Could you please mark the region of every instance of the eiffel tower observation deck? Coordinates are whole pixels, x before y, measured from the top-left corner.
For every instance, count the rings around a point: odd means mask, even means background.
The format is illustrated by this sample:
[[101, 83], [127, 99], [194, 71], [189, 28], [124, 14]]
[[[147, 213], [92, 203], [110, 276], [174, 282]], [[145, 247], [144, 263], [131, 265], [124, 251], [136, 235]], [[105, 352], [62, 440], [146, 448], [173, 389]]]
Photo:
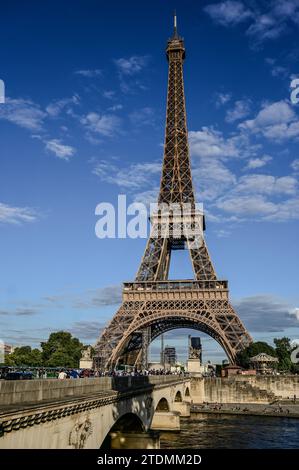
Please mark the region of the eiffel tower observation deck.
[[[183, 65], [185, 58], [185, 47], [183, 39], [178, 35], [177, 18], [175, 14], [173, 36], [167, 42], [166, 53], [168, 64], [168, 81], [166, 123], [163, 166], [158, 202], [158, 211], [151, 216], [151, 232], [134, 282], [124, 282], [122, 304], [96, 343], [94, 362], [95, 367], [101, 369], [112, 368], [119, 364], [135, 365], [144, 369], [148, 362], [148, 347], [151, 341], [167, 331], [178, 328], [191, 328], [208, 334], [219, 343], [232, 363], [236, 362], [237, 353], [250, 344], [252, 339], [229, 301], [228, 281], [218, 279], [204, 239], [205, 222], [204, 213], [197, 207], [191, 174], [183, 76]], [[179, 280], [169, 280], [168, 275], [172, 250], [188, 249], [195, 279]]]

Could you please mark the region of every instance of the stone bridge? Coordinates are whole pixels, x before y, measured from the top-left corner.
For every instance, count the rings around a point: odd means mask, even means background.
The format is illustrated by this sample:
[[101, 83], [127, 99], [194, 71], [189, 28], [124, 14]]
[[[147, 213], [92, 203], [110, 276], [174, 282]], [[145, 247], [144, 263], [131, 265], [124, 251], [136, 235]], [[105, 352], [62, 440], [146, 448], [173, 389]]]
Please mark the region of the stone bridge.
[[29, 448], [50, 448], [54, 449], [79, 448], [107, 449], [112, 448], [159, 448], [159, 430], [167, 430], [180, 431], [180, 416], [190, 416], [190, 378], [174, 376], [109, 377], [62, 380], [53, 379], [14, 381], [0, 381], [0, 448], [6, 449]]

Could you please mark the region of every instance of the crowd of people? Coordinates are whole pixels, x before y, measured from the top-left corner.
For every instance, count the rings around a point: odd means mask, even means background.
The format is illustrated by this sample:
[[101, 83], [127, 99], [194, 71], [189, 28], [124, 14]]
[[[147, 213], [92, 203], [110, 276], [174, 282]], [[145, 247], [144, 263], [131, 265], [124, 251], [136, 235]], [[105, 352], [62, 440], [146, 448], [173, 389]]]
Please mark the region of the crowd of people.
[[201, 404], [197, 404], [193, 407], [195, 411], [211, 411], [213, 412], [222, 411], [226, 413], [232, 412], [245, 413], [257, 413], [268, 414], [272, 413], [277, 414], [290, 414], [290, 409], [283, 407], [279, 404], [277, 406], [269, 405], [262, 409], [261, 406], [254, 404], [247, 404], [248, 406], [237, 405], [226, 403], [227, 404], [220, 403], [216, 403], [204, 402]]
[[113, 377], [132, 376], [136, 377], [140, 376], [159, 375], [159, 376], [164, 375], [186, 375], [186, 372], [182, 371], [172, 371], [168, 369], [160, 369], [140, 370], [136, 369], [132, 370], [105, 370], [105, 371], [89, 369], [78, 370], [74, 369], [61, 369], [58, 374], [58, 379], [68, 379], [66, 378], [74, 379], [78, 378], [107, 377]]
[[8, 379], [12, 380], [23, 379], [51, 379], [56, 378], [61, 380], [68, 379], [103, 377], [114, 377], [131, 376], [135, 377], [142, 376], [161, 376], [176, 375], [183, 376], [189, 374], [186, 372], [181, 370], [159, 369], [140, 370], [136, 368], [132, 368], [125, 370], [119, 370], [115, 369], [107, 370], [80, 369], [74, 368], [21, 368], [5, 367], [0, 370], [0, 379]]

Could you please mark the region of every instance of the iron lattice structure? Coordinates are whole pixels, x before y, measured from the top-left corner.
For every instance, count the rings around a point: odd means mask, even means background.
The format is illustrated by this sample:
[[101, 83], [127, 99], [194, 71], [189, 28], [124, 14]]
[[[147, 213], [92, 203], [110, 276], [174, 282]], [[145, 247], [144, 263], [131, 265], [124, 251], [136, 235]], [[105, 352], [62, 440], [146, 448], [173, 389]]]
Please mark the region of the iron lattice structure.
[[[166, 53], [169, 64], [166, 125], [163, 167], [158, 203], [158, 207], [175, 205], [180, 211], [165, 214], [160, 210], [156, 215], [151, 217], [152, 227], [142, 260], [134, 282], [124, 283], [122, 304], [110, 323], [103, 332], [96, 345], [95, 367], [102, 368], [114, 367], [119, 362], [126, 364], [137, 364], [146, 367], [148, 344], [161, 334], [174, 328], [193, 328], [209, 334], [222, 346], [231, 362], [235, 362], [236, 354], [253, 341], [230, 303], [227, 281], [218, 280], [203, 237], [200, 244], [191, 243], [195, 240], [182, 234], [179, 238], [174, 236], [174, 227], [193, 229], [199, 227], [205, 231], [204, 214], [196, 209], [189, 154], [183, 75], [183, 64], [185, 57], [185, 49], [183, 39], [178, 36], [175, 17], [174, 36], [168, 41]], [[189, 249], [195, 280], [168, 281], [168, 274], [172, 249]], [[189, 208], [188, 216], [183, 221], [181, 209], [187, 204]], [[167, 229], [168, 236], [164, 236]]]

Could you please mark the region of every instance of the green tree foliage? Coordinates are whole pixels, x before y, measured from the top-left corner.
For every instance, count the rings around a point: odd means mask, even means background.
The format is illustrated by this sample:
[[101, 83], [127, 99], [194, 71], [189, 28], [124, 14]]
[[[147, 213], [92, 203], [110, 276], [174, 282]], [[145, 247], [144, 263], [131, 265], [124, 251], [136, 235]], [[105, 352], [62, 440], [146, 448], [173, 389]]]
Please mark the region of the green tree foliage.
[[278, 358], [279, 361], [277, 366], [278, 370], [286, 372], [298, 372], [298, 365], [292, 363], [291, 357], [291, 353], [294, 349], [290, 343], [290, 339], [286, 337], [281, 338], [275, 338], [274, 341], [275, 348], [269, 345], [265, 342], [255, 342], [250, 345], [242, 351], [237, 355], [237, 360], [238, 364], [245, 368], [250, 368], [250, 358], [262, 352]]
[[237, 363], [242, 367], [247, 368], [245, 369], [250, 368], [250, 358], [256, 356], [257, 354], [264, 353], [268, 354], [268, 355], [276, 357], [277, 355], [275, 349], [271, 346], [265, 342], [257, 341], [259, 342], [254, 342], [252, 343], [246, 348], [237, 355]]
[[63, 331], [60, 331], [55, 333], [50, 334], [48, 341], [41, 343], [42, 351], [42, 360], [44, 366], [55, 367], [71, 367], [75, 368], [79, 367], [79, 362], [83, 345], [77, 338], [73, 338], [71, 334]]
[[12, 366], [28, 366], [37, 367], [42, 365], [42, 352], [38, 349], [33, 349], [29, 346], [23, 346], [15, 348], [14, 352], [10, 354], [5, 356], [5, 364]]
[[290, 344], [290, 339], [286, 337], [284, 337], [279, 339], [277, 338], [274, 339], [274, 343], [276, 347], [276, 351], [279, 362], [278, 366], [279, 370], [284, 371], [292, 371], [294, 367], [293, 368], [293, 364], [291, 360], [291, 353], [293, 349], [291, 345]]

